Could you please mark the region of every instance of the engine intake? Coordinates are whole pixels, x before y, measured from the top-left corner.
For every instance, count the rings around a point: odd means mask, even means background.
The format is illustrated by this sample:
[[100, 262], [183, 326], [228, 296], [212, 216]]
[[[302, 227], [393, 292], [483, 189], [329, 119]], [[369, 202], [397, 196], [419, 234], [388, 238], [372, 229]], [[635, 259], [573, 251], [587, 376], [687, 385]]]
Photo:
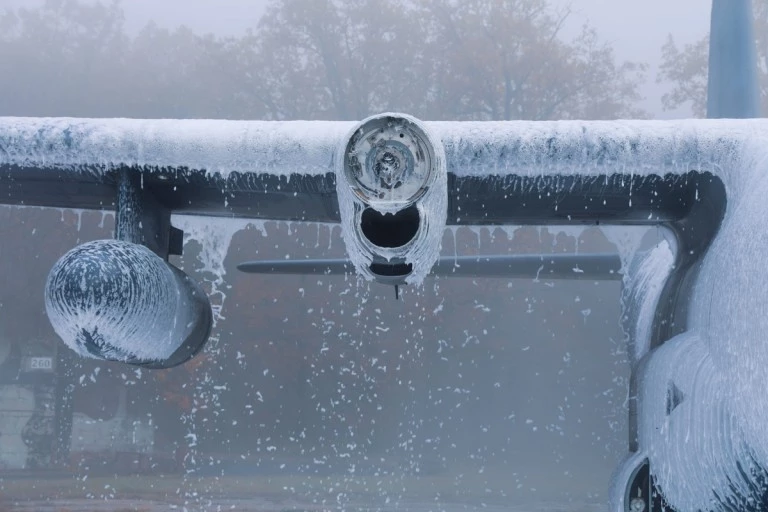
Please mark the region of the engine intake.
[[340, 147], [337, 156], [337, 191], [342, 224], [342, 232], [349, 256], [358, 273], [367, 278], [387, 284], [418, 283], [426, 276], [437, 259], [447, 214], [447, 172], [445, 165], [444, 149], [440, 141], [431, 135], [424, 124], [412, 117], [400, 114], [382, 114], [363, 121], [353, 129]]
[[393, 249], [404, 247], [414, 240], [421, 226], [421, 219], [417, 206], [411, 206], [393, 214], [379, 212], [371, 208], [367, 208], [362, 212], [360, 226], [363, 236], [372, 244], [379, 247]]

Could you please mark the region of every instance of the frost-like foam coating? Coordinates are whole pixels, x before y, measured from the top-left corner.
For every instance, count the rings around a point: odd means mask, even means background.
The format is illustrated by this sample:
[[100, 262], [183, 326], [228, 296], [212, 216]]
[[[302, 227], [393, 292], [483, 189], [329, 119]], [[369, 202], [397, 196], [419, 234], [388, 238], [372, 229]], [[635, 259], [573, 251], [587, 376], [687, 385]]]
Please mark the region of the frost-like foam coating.
[[633, 360], [637, 361], [645, 355], [650, 349], [651, 336], [658, 302], [675, 261], [675, 254], [667, 240], [662, 240], [659, 244], [650, 250], [636, 256], [624, 274], [622, 296], [622, 323], [631, 343], [630, 350]]
[[184, 241], [185, 245], [191, 241], [195, 241], [201, 245], [199, 260], [203, 266], [200, 270], [204, 272], [208, 272], [215, 276], [219, 284], [223, 283], [226, 272], [224, 264], [232, 239], [239, 232], [253, 226], [266, 236], [264, 221], [253, 219], [244, 219], [221, 217], [209, 217], [182, 215], [173, 215], [172, 224], [184, 232]]
[[[645, 365], [640, 386], [639, 412], [640, 416], [639, 441], [649, 460], [658, 485], [669, 503], [679, 511], [718, 510], [723, 503], [744, 503], [753, 497], [752, 490], [755, 486], [755, 476], [760, 473], [746, 444], [736, 417], [731, 412], [727, 380], [718, 372], [704, 340], [696, 333], [688, 332], [667, 342], [651, 355]], [[736, 506], [739, 511], [748, 509]]]
[[[337, 190], [343, 237], [349, 257], [359, 274], [370, 280], [376, 279], [369, 267], [375, 255], [388, 261], [401, 258], [413, 265], [413, 270], [405, 281], [410, 284], [420, 284], [428, 274], [440, 255], [440, 247], [446, 224], [447, 210], [447, 174], [445, 166], [445, 154], [440, 140], [434, 137], [423, 123], [410, 116], [399, 114], [384, 114], [364, 120], [352, 130], [339, 147], [336, 158], [336, 168]], [[344, 157], [348, 141], [361, 126], [370, 121], [388, 116], [404, 119], [418, 127], [425, 135], [434, 152], [434, 170], [427, 185], [427, 191], [416, 204], [420, 215], [420, 227], [414, 239], [403, 247], [389, 248], [375, 246], [362, 235], [360, 225], [360, 217], [366, 206], [354, 193], [344, 171]], [[387, 211], [386, 204], [374, 204], [374, 209], [387, 215], [394, 212]]]
[[194, 241], [200, 244], [198, 259], [202, 265], [201, 272], [211, 275], [205, 278], [209, 286], [208, 292], [209, 298], [213, 300], [214, 316], [213, 314], [214, 327], [222, 317], [221, 311], [226, 299], [226, 290], [225, 283], [226, 269], [224, 262], [234, 235], [252, 225], [266, 236], [264, 222], [257, 220], [225, 218], [221, 217], [214, 218], [208, 217], [175, 215], [171, 218], [173, 225], [184, 232], [184, 244]]
[[620, 271], [623, 275], [623, 280], [626, 285], [628, 278], [628, 274], [633, 258], [635, 257], [640, 246], [644, 235], [643, 231], [630, 226], [617, 225], [615, 226], [602, 226], [601, 229], [607, 240], [615, 245], [621, 262], [621, 267]]
[[741, 163], [745, 186], [736, 193], [730, 194], [727, 213], [720, 232], [706, 256], [699, 280], [696, 285], [691, 317], [691, 322], [704, 336], [719, 374], [725, 379], [729, 402], [759, 463], [768, 469], [768, 308], [768, 267], [765, 262], [768, 251], [768, 232], [766, 228], [766, 199], [768, 195], [768, 160], [764, 149], [756, 147], [753, 152], [747, 152]]
[[693, 170], [712, 172], [724, 179], [729, 166], [747, 141], [764, 136], [768, 128], [765, 120], [695, 120], [661, 121], [624, 120], [620, 121], [560, 121], [538, 122], [515, 121], [499, 122], [428, 122], [430, 130], [444, 143], [449, 172], [458, 176], [517, 175], [527, 177], [562, 175], [594, 176], [608, 172], [637, 176], [684, 173]]
[[128, 166], [151, 168], [183, 168], [228, 176], [232, 172], [270, 174], [288, 176], [292, 174], [318, 175], [330, 172], [337, 143], [353, 124], [340, 122], [283, 122], [204, 120], [77, 119], [73, 118], [9, 118], [0, 118], [0, 165], [7, 164], [36, 168], [75, 169], [100, 173], [107, 169]]
[[189, 325], [193, 320], [188, 315], [176, 276], [164, 261], [144, 246], [116, 240], [102, 240], [87, 243], [72, 249], [58, 261], [49, 274], [45, 292], [46, 311], [55, 331], [69, 347], [82, 356], [104, 358], [126, 362], [160, 361], [169, 358], [182, 343]]
[[[318, 175], [333, 171], [335, 153], [355, 123], [343, 122], [298, 121], [280, 122], [258, 121], [30, 118], [0, 117], [0, 164], [34, 168], [78, 169], [101, 173], [106, 169], [127, 166], [155, 168], [166, 167], [204, 170], [224, 176], [234, 172], [289, 176], [293, 174]], [[723, 178], [722, 163], [732, 160], [746, 141], [765, 136], [768, 126], [765, 120], [710, 120], [630, 121], [481, 122], [424, 122], [434, 140], [443, 142], [449, 172], [459, 176], [476, 176], [514, 174], [524, 176], [563, 174], [595, 175], [610, 172], [639, 175], [687, 172], [691, 170], [710, 171]]]

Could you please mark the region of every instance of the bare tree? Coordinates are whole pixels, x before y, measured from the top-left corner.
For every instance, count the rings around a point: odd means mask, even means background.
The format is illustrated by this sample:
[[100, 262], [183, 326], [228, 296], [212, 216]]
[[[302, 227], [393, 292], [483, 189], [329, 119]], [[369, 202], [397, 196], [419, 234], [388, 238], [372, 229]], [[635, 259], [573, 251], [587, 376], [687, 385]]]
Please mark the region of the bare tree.
[[643, 66], [617, 62], [610, 47], [600, 42], [594, 30], [587, 27], [573, 40], [565, 40], [561, 31], [570, 11], [555, 12], [546, 0], [273, 0], [256, 29], [241, 38], [226, 38], [197, 34], [185, 27], [170, 31], [150, 24], [134, 36], [127, 35], [119, 2], [105, 4], [70, 0], [49, 0], [41, 9], [10, 11], [0, 17], [0, 67], [14, 71], [0, 76], [0, 114], [15, 115], [270, 119], [360, 119], [375, 112], [399, 110], [430, 119], [531, 119], [635, 117], [643, 114], [635, 108]]
[[637, 117], [643, 114], [632, 105], [640, 98], [637, 91], [644, 67], [634, 63], [616, 63], [611, 47], [600, 43], [594, 30], [587, 27], [572, 41], [563, 40], [561, 31], [570, 11], [554, 12], [546, 0], [395, 0], [344, 2], [336, 0], [275, 0], [259, 26], [259, 51], [268, 61], [264, 62], [264, 95], [270, 98], [276, 117], [284, 117], [285, 103], [277, 100], [287, 88], [304, 92], [300, 101], [312, 100], [314, 106], [307, 106], [303, 116], [357, 119], [381, 110], [405, 110], [429, 119], [525, 119]]
[[641, 80], [644, 66], [632, 63], [616, 63], [612, 49], [599, 41], [594, 30], [585, 26], [579, 36], [570, 41], [563, 39], [562, 29], [570, 14], [569, 8], [557, 13], [546, 0], [424, 0], [420, 12], [434, 19], [434, 56], [438, 71], [437, 83], [438, 97], [433, 115], [443, 117], [502, 120], [523, 119], [595, 118], [637, 117], [644, 114], [632, 106], [639, 98], [637, 87]]

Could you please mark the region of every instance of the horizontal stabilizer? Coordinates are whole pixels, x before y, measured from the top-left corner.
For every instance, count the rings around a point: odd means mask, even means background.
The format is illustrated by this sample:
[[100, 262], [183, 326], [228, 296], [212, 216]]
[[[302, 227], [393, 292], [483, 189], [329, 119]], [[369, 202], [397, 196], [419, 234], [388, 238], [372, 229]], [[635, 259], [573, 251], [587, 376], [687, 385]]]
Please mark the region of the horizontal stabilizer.
[[[435, 265], [429, 275], [452, 277], [490, 277], [511, 278], [591, 280], [621, 280], [621, 262], [618, 254], [588, 253], [586, 254], [553, 254], [473, 256], [443, 257]], [[313, 260], [280, 260], [244, 262], [238, 265], [239, 270], [247, 273], [268, 274], [301, 274], [344, 275], [355, 271], [350, 261], [343, 259], [315, 259]]]

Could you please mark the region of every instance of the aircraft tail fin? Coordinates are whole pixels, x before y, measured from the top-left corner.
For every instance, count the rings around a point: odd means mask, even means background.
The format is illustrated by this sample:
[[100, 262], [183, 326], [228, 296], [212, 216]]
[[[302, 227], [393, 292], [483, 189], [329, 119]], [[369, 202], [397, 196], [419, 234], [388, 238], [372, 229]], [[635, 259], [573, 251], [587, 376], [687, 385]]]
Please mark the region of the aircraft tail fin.
[[708, 102], [707, 106], [708, 118], [753, 118], [760, 117], [760, 102], [756, 47], [753, 22], [752, 0], [713, 0], [710, 39], [708, 94]]

